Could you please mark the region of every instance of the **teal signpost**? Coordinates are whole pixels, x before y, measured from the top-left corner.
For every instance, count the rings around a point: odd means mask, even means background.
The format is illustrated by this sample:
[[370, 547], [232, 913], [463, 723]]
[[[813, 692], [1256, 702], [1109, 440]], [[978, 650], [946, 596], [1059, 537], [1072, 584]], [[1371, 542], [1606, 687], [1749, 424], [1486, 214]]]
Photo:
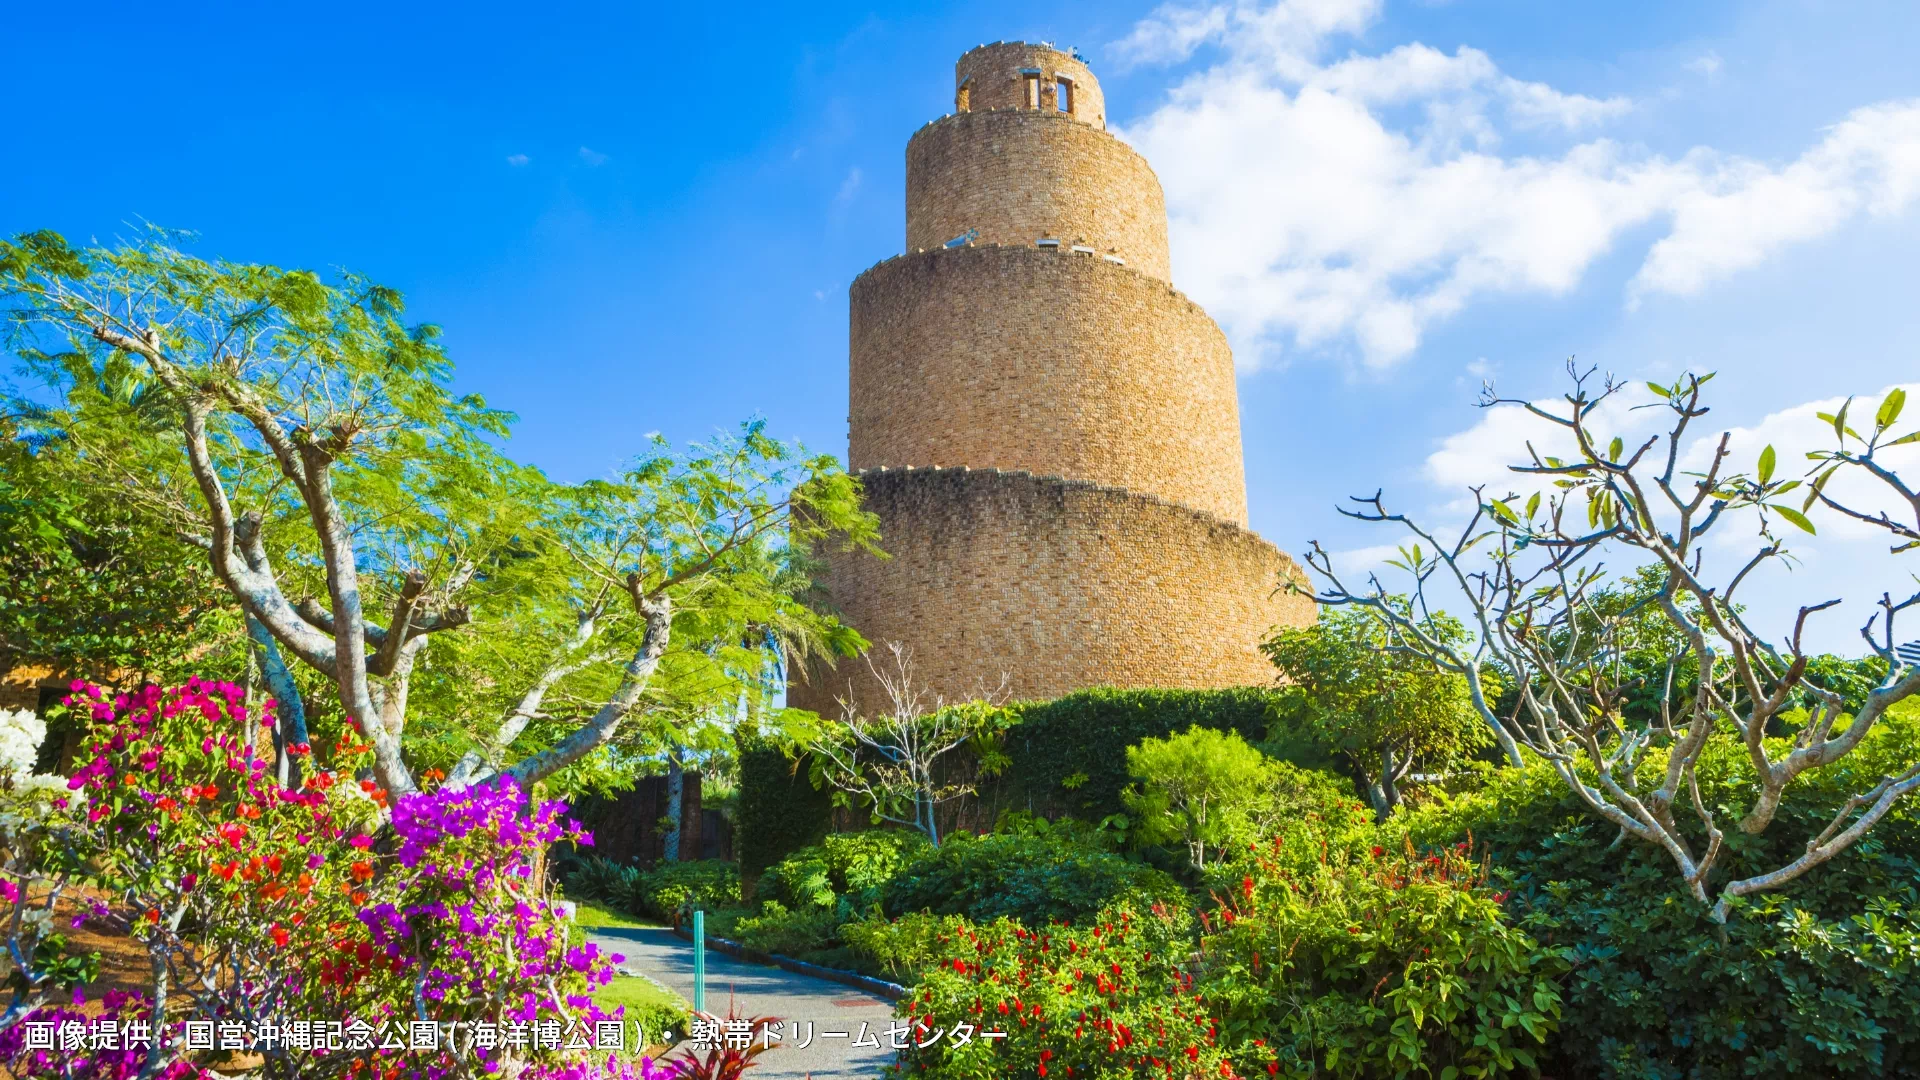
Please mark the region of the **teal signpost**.
[[705, 999], [705, 964], [704, 911], [696, 910], [693, 914], [694, 977], [693, 1008], [696, 1014], [704, 1014], [706, 1010]]

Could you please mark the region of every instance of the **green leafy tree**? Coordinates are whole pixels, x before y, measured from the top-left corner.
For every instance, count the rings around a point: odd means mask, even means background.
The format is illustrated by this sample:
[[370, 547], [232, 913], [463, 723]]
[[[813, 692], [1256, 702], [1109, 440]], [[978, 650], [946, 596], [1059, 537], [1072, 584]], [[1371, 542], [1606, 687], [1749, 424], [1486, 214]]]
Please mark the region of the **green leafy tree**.
[[1195, 870], [1205, 871], [1210, 848], [1217, 859], [1228, 850], [1269, 833], [1284, 814], [1297, 808], [1281, 798], [1282, 790], [1293, 790], [1283, 763], [1271, 759], [1236, 734], [1198, 727], [1163, 738], [1147, 738], [1126, 750], [1127, 770], [1135, 782], [1122, 796], [1132, 818], [1132, 837], [1136, 843], [1183, 845]]
[[[607, 781], [630, 753], [653, 751], [728, 703], [766, 700], [767, 653], [782, 636], [849, 652], [859, 637], [798, 601], [789, 554], [838, 537], [870, 545], [874, 520], [860, 510], [858, 485], [829, 457], [807, 457], [768, 437], [759, 423], [682, 455], [657, 444], [618, 480], [567, 486], [510, 460], [498, 449], [511, 417], [450, 387], [451, 365], [434, 326], [407, 323], [399, 294], [361, 278], [200, 259], [179, 249], [177, 235], [156, 230], [136, 245], [78, 250], [50, 232], [0, 242], [0, 312], [14, 357], [59, 401], [42, 413], [107, 484], [170, 522], [176, 534], [204, 551], [213, 576], [289, 667], [318, 673], [347, 721], [372, 745], [377, 782], [396, 795], [416, 789], [415, 768], [447, 768], [462, 782], [505, 773], [527, 785], [567, 770], [574, 781]], [[147, 427], [136, 426], [131, 404], [82, 390], [115, 378], [136, 385]]]
[[1401, 784], [1415, 769], [1440, 771], [1491, 742], [1490, 732], [1473, 708], [1466, 680], [1423, 659], [1393, 649], [1381, 624], [1363, 613], [1334, 609], [1310, 626], [1282, 629], [1261, 646], [1287, 681], [1281, 711], [1323, 750], [1343, 756], [1359, 774], [1378, 820], [1383, 821], [1401, 804]]

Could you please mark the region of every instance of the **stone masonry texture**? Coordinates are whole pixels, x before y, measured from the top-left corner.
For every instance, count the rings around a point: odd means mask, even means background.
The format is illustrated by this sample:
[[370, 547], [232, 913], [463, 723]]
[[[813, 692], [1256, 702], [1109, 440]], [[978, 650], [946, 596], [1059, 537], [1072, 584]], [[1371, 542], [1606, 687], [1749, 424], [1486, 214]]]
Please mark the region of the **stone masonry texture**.
[[[1164, 196], [1146, 161], [1107, 132], [1099, 84], [1081, 60], [1047, 46], [1003, 41], [967, 52], [956, 66], [956, 114], [925, 126], [908, 144], [907, 252], [865, 272], [851, 287], [849, 461], [879, 522], [885, 557], [828, 551], [821, 583], [841, 616], [877, 646], [907, 645], [923, 689], [954, 703], [1001, 684], [1019, 699], [1048, 699], [1090, 686], [1196, 688], [1272, 684], [1275, 673], [1257, 648], [1274, 627], [1312, 622], [1312, 601], [1283, 587], [1304, 579], [1290, 558], [1248, 530], [1234, 366], [1226, 339], [1205, 312], [1169, 284]], [[867, 715], [889, 706], [862, 661], [843, 661], [834, 669], [795, 670], [790, 703], [834, 715], [842, 698]], [[1068, 113], [1059, 109], [1062, 79], [1071, 87]]]
[[[957, 61], [955, 111], [1031, 108], [1033, 92], [1027, 82], [1038, 72], [1039, 110], [1059, 114], [1058, 85], [1063, 78], [1073, 83], [1069, 99], [1072, 118], [1096, 128], [1105, 129], [1104, 98], [1097, 80], [1084, 62], [1043, 43], [996, 42], [969, 51]], [[967, 105], [960, 105], [963, 88]]]
[[[997, 686], [1003, 673], [1016, 700], [1050, 699], [1087, 686], [1203, 688], [1271, 684], [1276, 675], [1257, 647], [1272, 627], [1313, 621], [1312, 600], [1280, 590], [1284, 580], [1304, 581], [1294, 563], [1270, 543], [1245, 529], [1175, 503], [1105, 486], [1017, 472], [947, 468], [862, 472], [868, 507], [883, 521], [883, 547], [891, 558], [844, 554], [833, 559], [826, 583], [855, 625], [872, 641], [910, 643], [917, 679], [952, 702]], [[842, 697], [870, 708], [884, 703], [863, 661], [844, 660], [788, 691], [790, 704], [835, 716]]]
[[932, 250], [972, 231], [978, 243], [1033, 247], [1043, 236], [1059, 240], [1063, 249], [1081, 245], [1123, 259], [1127, 267], [1170, 281], [1166, 214], [1161, 186], [1145, 159], [1112, 134], [1043, 110], [1007, 109], [954, 115], [925, 126], [909, 141], [907, 153], [907, 251]]
[[1071, 477], [1157, 495], [1244, 525], [1246, 508], [1233, 362], [1226, 340], [1204, 311], [1162, 281], [1093, 257], [1028, 247], [975, 247], [903, 256], [862, 274], [851, 289], [849, 462], [852, 468], [923, 466], [998, 467]]

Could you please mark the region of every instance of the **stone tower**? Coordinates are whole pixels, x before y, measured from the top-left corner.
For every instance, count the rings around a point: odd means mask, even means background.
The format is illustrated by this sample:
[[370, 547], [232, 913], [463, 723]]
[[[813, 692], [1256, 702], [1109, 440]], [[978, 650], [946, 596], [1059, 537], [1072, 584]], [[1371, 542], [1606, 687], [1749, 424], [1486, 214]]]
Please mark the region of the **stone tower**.
[[[922, 127], [907, 144], [906, 251], [865, 271], [851, 286], [849, 465], [861, 478], [890, 558], [832, 555], [825, 582], [846, 620], [874, 642], [910, 645], [921, 682], [952, 701], [1007, 677], [1016, 698], [1041, 700], [1089, 686], [1202, 688], [1271, 683], [1274, 671], [1256, 649], [1270, 627], [1312, 621], [1311, 601], [1275, 591], [1298, 568], [1275, 547], [1248, 530], [1234, 366], [1225, 338], [1206, 312], [1171, 286], [1164, 195], [1147, 161], [1106, 130], [1102, 89], [1082, 59], [1047, 46], [1015, 42], [980, 46], [957, 61], [955, 113]], [[845, 662], [795, 681], [792, 704], [831, 714], [845, 698], [868, 710], [885, 704], [863, 664]]]

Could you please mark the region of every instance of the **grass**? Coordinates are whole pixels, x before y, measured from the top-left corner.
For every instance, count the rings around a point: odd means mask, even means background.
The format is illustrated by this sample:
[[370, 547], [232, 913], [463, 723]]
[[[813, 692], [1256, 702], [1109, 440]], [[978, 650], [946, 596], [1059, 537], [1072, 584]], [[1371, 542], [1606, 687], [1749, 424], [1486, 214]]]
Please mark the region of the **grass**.
[[592, 902], [578, 901], [574, 924], [582, 928], [643, 928], [664, 925], [654, 921], [634, 917]]
[[659, 986], [647, 979], [635, 977], [616, 976], [609, 984], [593, 994], [593, 1001], [608, 1013], [621, 1006], [626, 1006], [630, 1017], [640, 1014], [675, 1011], [684, 1013], [690, 1011], [688, 1003], [676, 993]]

